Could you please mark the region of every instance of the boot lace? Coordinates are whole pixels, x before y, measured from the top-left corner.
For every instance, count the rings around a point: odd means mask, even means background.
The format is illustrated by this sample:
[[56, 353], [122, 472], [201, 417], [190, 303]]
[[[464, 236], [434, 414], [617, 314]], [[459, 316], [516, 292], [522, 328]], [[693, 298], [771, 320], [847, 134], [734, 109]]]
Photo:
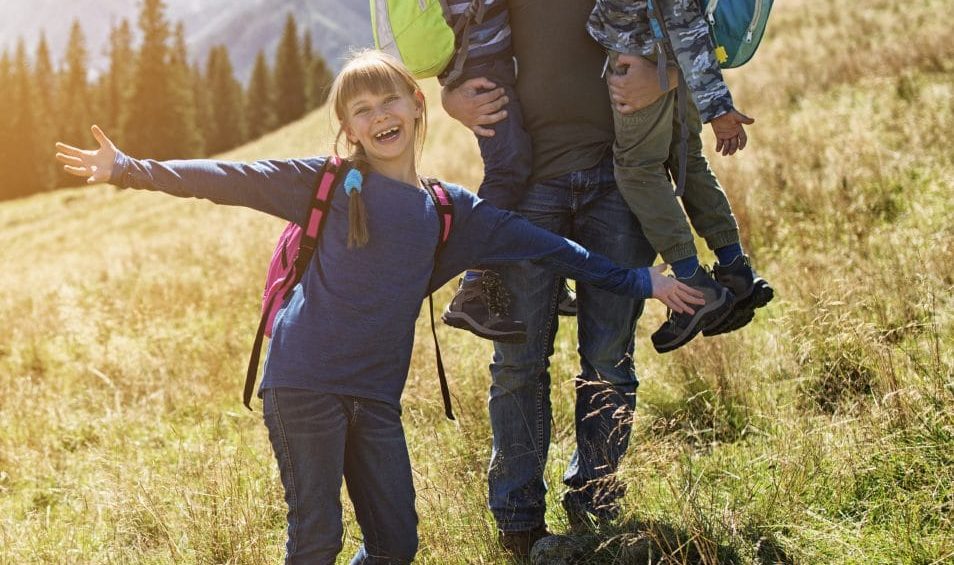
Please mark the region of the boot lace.
[[492, 271], [485, 271], [481, 279], [483, 292], [487, 300], [487, 306], [491, 313], [503, 318], [506, 318], [510, 316], [511, 297], [498, 274]]

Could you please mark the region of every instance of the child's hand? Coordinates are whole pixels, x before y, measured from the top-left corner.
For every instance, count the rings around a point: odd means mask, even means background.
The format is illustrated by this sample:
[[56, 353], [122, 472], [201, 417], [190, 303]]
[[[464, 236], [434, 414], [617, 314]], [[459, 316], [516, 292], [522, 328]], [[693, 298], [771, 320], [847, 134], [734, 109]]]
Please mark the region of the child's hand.
[[86, 177], [88, 185], [102, 182], [106, 182], [110, 179], [115, 159], [118, 151], [113, 143], [102, 131], [98, 126], [93, 125], [91, 131], [100, 146], [98, 150], [84, 150], [59, 142], [55, 143], [58, 151], [55, 158], [64, 165], [64, 171], [75, 176]]
[[723, 156], [733, 155], [738, 150], [742, 150], [746, 146], [747, 140], [743, 125], [751, 125], [755, 120], [735, 110], [732, 110], [727, 113], [710, 120], [710, 124], [717, 139], [716, 151], [721, 152]]
[[702, 292], [684, 284], [674, 278], [661, 274], [667, 269], [668, 265], [662, 264], [651, 268], [650, 272], [652, 288], [652, 297], [661, 301], [674, 312], [692, 314], [695, 310], [689, 304], [702, 305], [706, 303]]

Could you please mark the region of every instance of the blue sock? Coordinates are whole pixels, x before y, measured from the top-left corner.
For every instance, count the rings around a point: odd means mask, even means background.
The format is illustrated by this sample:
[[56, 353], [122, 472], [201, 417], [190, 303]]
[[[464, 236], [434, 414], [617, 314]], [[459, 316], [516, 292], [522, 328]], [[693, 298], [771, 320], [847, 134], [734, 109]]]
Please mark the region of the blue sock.
[[671, 267], [677, 278], [685, 279], [691, 277], [699, 266], [699, 262], [697, 256], [693, 255], [684, 259], [678, 260], [671, 263]]
[[737, 258], [743, 254], [742, 246], [738, 243], [735, 243], [715, 249], [715, 253], [718, 259], [719, 264], [723, 266], [729, 265], [731, 263]]
[[472, 282], [478, 279], [483, 275], [483, 271], [477, 270], [469, 270], [465, 272], [464, 279], [465, 282]]

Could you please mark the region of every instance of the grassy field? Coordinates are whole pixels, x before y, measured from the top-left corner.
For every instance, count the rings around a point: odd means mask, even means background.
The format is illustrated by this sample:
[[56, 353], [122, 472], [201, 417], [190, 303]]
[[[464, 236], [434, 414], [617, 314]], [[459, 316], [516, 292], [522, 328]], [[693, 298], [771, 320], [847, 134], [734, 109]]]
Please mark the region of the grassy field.
[[[633, 441], [621, 472], [630, 486], [621, 520], [587, 543], [589, 563], [950, 563], [954, 558], [954, 234], [951, 199], [954, 176], [954, 27], [949, 24], [950, 2], [794, 0], [777, 3], [766, 42], [750, 66], [726, 74], [740, 108], [758, 119], [743, 155], [711, 160], [731, 197], [756, 264], [777, 289], [778, 298], [742, 332], [695, 342], [665, 357], [654, 354], [646, 338], [666, 313], [653, 304], [640, 322], [637, 361], [641, 383]], [[283, 553], [285, 510], [276, 468], [259, 415], [242, 409], [240, 391], [255, 325], [263, 271], [282, 222], [248, 211], [97, 185], [0, 204], [0, 411], [0, 563], [274, 563]], [[458, 404], [458, 426], [443, 419], [424, 311], [403, 406], [421, 514], [421, 564], [502, 563], [484, 493], [490, 438], [486, 412], [490, 344], [448, 329], [440, 330], [444, 358]], [[564, 319], [553, 358], [554, 436], [548, 473], [551, 528], [563, 532], [560, 477], [573, 447], [572, 380], [577, 368], [575, 323]], [[436, 84], [427, 84], [432, 119], [423, 171], [474, 186], [482, 170], [471, 136], [440, 112]], [[325, 153], [333, 135], [325, 109], [225, 157], [245, 159]], [[348, 510], [343, 564], [360, 536]], [[447, 287], [437, 295], [441, 305], [451, 296]]]

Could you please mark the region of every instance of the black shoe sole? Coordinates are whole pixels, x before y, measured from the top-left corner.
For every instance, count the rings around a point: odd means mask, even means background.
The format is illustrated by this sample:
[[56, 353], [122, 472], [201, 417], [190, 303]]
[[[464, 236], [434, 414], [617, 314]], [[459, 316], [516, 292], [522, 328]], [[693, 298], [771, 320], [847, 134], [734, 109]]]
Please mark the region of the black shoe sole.
[[482, 326], [465, 313], [445, 311], [441, 318], [444, 323], [452, 327], [468, 331], [479, 337], [490, 340], [503, 343], [518, 344], [526, 343], [527, 337], [526, 331], [521, 330], [505, 332], [493, 330]]
[[692, 323], [677, 337], [665, 343], [659, 344], [656, 340], [657, 331], [652, 337], [653, 345], [657, 353], [666, 353], [676, 349], [687, 343], [706, 328], [715, 327], [723, 322], [723, 320], [731, 314], [733, 310], [734, 297], [729, 289], [725, 289], [719, 301], [710, 304], [696, 312]]
[[754, 319], [756, 309], [766, 306], [774, 297], [774, 291], [766, 280], [759, 278], [754, 282], [752, 292], [746, 297], [737, 301], [731, 313], [720, 324], [711, 326], [703, 329], [703, 336], [711, 337], [731, 332], [742, 328]]

